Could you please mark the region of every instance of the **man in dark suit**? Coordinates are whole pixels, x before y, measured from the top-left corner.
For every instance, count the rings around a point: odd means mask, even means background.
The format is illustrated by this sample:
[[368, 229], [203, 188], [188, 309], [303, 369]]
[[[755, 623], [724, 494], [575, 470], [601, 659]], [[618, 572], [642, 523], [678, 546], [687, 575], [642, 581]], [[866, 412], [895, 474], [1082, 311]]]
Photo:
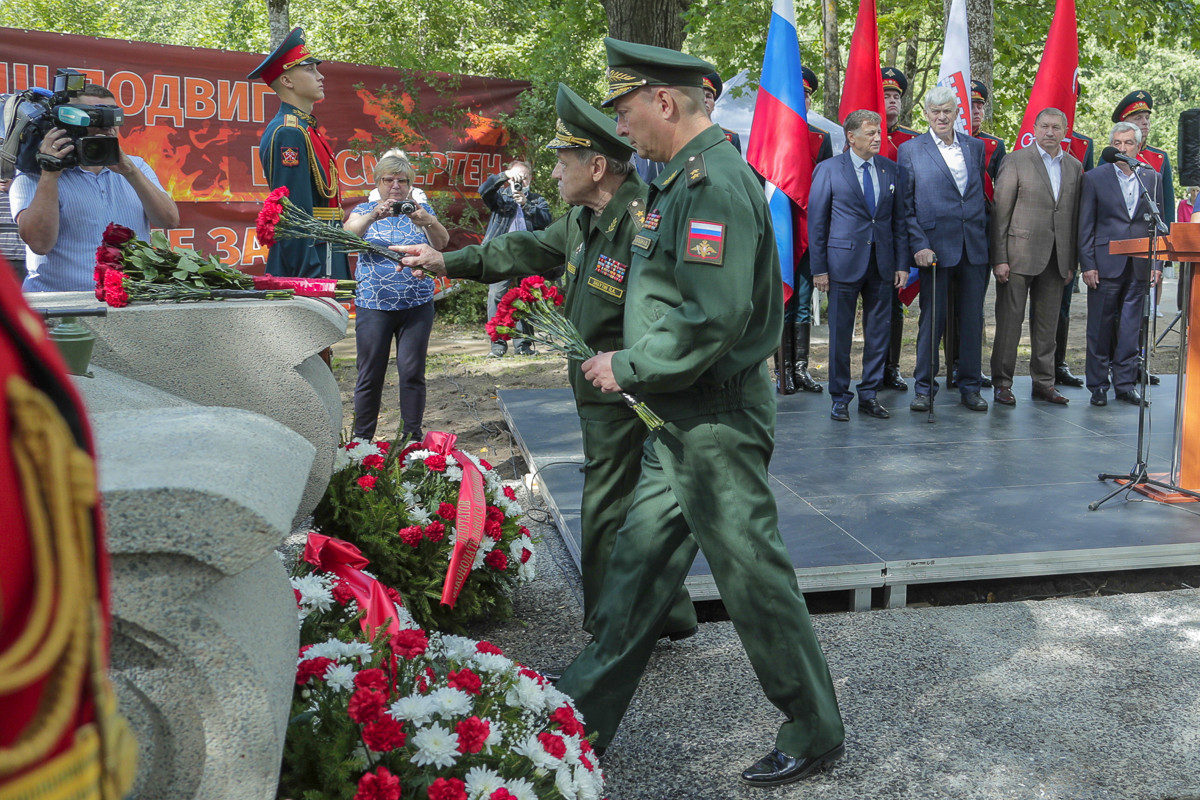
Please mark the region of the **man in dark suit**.
[[[1100, 166], [1084, 175], [1079, 212], [1078, 248], [1083, 280], [1088, 287], [1087, 346], [1086, 377], [1092, 405], [1106, 406], [1110, 372], [1117, 399], [1135, 405], [1146, 402], [1137, 387], [1139, 331], [1151, 267], [1149, 259], [1109, 254], [1108, 242], [1145, 236], [1147, 228], [1142, 216], [1149, 211], [1137, 174], [1126, 163]], [[1136, 159], [1142, 142], [1141, 130], [1132, 122], [1119, 122], [1111, 129], [1110, 144], [1126, 156]], [[1151, 169], [1144, 169], [1141, 177], [1161, 210], [1164, 206], [1164, 189], [1161, 174]], [[1153, 263], [1153, 281], [1161, 280], [1162, 262]]]
[[1037, 115], [1034, 126], [1034, 143], [1005, 157], [995, 185], [995, 200], [990, 223], [990, 254], [996, 281], [996, 329], [991, 361], [995, 402], [1011, 406], [1017, 404], [1011, 389], [1027, 301], [1031, 304], [1030, 338], [1031, 342], [1030, 373], [1033, 380], [1033, 399], [1064, 405], [1070, 401], [1055, 388], [1054, 360], [1055, 334], [1063, 287], [1070, 282], [1075, 267], [1077, 220], [1082, 169], [1080, 162], [1061, 148], [1068, 129], [1067, 115], [1057, 108], [1045, 108]]
[[891, 416], [875, 397], [881, 386], [889, 342], [890, 304], [895, 288], [905, 285], [910, 258], [905, 223], [905, 179], [897, 163], [878, 155], [882, 142], [882, 120], [876, 112], [860, 109], [849, 114], [844, 123], [849, 150], [815, 167], [809, 203], [810, 264], [816, 288], [829, 293], [831, 418], [848, 422], [848, 402], [855, 396], [850, 390], [850, 353], [857, 301], [862, 296], [864, 340], [862, 379], [858, 385], [859, 411], [882, 420]]
[[[886, 137], [892, 149], [884, 151], [893, 158], [901, 144], [920, 135], [919, 131], [900, 124], [900, 118], [909, 84], [906, 75], [895, 66], [881, 67], [881, 79], [883, 86], [886, 121]], [[902, 346], [905, 311], [905, 304], [899, 294], [900, 286], [894, 291], [890, 307], [889, 347], [886, 356], [883, 383], [884, 388], [899, 391], [907, 391], [908, 385], [900, 371], [899, 364]]]
[[[984, 146], [979, 140], [954, 130], [959, 108], [954, 91], [939, 85], [926, 94], [924, 109], [930, 124], [929, 134], [910, 139], [899, 147], [899, 163], [910, 204], [907, 226], [909, 249], [920, 272], [920, 312], [914, 398], [910, 406], [912, 411], [927, 412], [937, 389], [937, 348], [944, 330], [952, 275], [956, 275], [955, 297], [959, 338], [958, 383], [963, 405], [973, 411], [987, 411], [988, 404], [980, 395], [983, 307], [988, 265], [986, 201], [984, 191]], [[936, 259], [937, 269], [929, 269]]]

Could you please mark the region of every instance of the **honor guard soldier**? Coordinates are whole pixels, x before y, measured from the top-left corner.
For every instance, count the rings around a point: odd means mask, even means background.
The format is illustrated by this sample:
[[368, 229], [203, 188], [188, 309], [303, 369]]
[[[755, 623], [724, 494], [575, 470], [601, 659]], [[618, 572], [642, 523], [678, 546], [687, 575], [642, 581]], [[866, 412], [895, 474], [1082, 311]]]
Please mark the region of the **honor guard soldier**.
[[[887, 138], [893, 149], [890, 157], [894, 158], [901, 144], [917, 136], [921, 133], [898, 123], [902, 110], [904, 97], [908, 88], [908, 80], [904, 73], [895, 67], [889, 66], [881, 69], [886, 114]], [[899, 391], [907, 391], [908, 386], [901, 373], [899, 365], [903, 335], [905, 306], [899, 295], [899, 290], [894, 290], [891, 308], [890, 336], [882, 387]]]
[[[711, 120], [716, 100], [720, 98], [723, 90], [723, 83], [718, 73], [714, 71], [703, 77], [704, 104], [708, 115]], [[740, 137], [738, 133], [722, 126], [721, 129], [730, 143], [736, 148], [739, 153], [743, 153]]]
[[714, 68], [709, 63], [677, 51], [606, 38], [609, 90], [604, 103], [617, 111], [617, 134], [627, 135], [642, 155], [667, 164], [648, 190], [646, 221], [632, 242], [622, 348], [595, 356], [583, 364], [584, 377], [605, 392], [636, 392], [666, 423], [648, 436], [633, 502], [613, 547], [596, 613], [594, 638], [563, 674], [558, 687], [575, 699], [600, 747], [608, 747], [630, 702], [699, 544], [721, 589], [723, 601], [766, 695], [786, 716], [772, 751], [740, 775], [751, 786], [774, 786], [798, 780], [843, 755], [844, 731], [832, 682], [778, 528], [778, 514], [767, 471], [774, 445], [775, 395], [765, 361], [781, 341], [783, 305], [780, 265], [766, 200], [755, 174], [705, 114], [701, 79]]
[[8, 263], [0, 256], [0, 478], [0, 505], [3, 529], [0, 539], [0, 738], [0, 797], [27, 800], [120, 800], [133, 785], [138, 748], [126, 720], [120, 716], [108, 674], [109, 621], [108, 568], [91, 436], [83, 405], [41, 321], [26, 304]]
[[[813, 293], [810, 254], [807, 249], [793, 270], [793, 294], [785, 306], [784, 327], [780, 349], [775, 356], [778, 391], [783, 394], [792, 394], [801, 391], [820, 393], [824, 390], [823, 385], [815, 380], [809, 372]], [[810, 171], [819, 163], [833, 157], [832, 147], [829, 136], [823, 131], [808, 125], [809, 151], [812, 161]], [[817, 76], [810, 68], [801, 66], [806, 107], [811, 107], [811, 96], [819, 87]]]
[[[559, 157], [552, 177], [558, 180], [563, 200], [573, 206], [569, 213], [543, 231], [518, 231], [444, 255], [426, 246], [399, 248], [408, 253], [403, 266], [487, 282], [537, 274], [553, 277], [564, 273], [564, 315], [576, 326], [585, 342], [598, 352], [618, 350], [622, 346], [632, 240], [645, 225], [653, 230], [658, 219], [646, 217], [646, 188], [630, 164], [632, 145], [617, 135], [614, 121], [561, 83], [556, 98], [556, 136], [545, 146]], [[584, 379], [579, 361], [568, 360], [568, 374], [582, 428], [584, 454], [580, 560], [584, 602], [583, 629], [594, 634], [596, 607], [614, 541], [632, 502], [648, 428], [619, 394], [605, 393]], [[680, 585], [661, 634], [677, 641], [697, 632], [697, 618], [687, 590]]]
[[[282, 101], [278, 112], [265, 128], [260, 144], [259, 157], [271, 190], [284, 186], [289, 189], [289, 198], [296, 207], [333, 226], [342, 226], [343, 218], [334, 150], [319, 128], [312, 111], [315, 104], [324, 98], [323, 77], [317, 68], [321, 61], [313, 57], [306, 48], [303, 30], [297, 27], [247, 78], [261, 80], [272, 88]], [[350, 278], [346, 254], [310, 239], [282, 239], [269, 249], [266, 274], [293, 277], [317, 277]]]

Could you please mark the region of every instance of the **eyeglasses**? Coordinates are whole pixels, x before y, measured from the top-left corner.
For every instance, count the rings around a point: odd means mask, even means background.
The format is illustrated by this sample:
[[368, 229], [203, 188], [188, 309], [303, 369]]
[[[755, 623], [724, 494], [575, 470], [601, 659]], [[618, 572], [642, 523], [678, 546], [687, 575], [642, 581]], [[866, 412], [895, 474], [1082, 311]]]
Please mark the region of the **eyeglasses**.
[[385, 176], [377, 179], [377, 183], [388, 184], [388, 185], [396, 183], [401, 184], [408, 184], [410, 183], [409, 179], [398, 176]]

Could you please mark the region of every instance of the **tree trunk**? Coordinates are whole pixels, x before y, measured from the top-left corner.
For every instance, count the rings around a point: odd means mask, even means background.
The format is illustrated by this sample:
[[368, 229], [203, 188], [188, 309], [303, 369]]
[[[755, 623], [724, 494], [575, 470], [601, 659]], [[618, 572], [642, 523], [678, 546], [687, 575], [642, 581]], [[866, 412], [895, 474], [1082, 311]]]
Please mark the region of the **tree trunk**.
[[830, 120], [838, 121], [842, 72], [838, 35], [837, 0], [822, 0], [824, 57], [823, 98], [824, 104], [823, 115]]
[[602, 0], [607, 15], [609, 36], [621, 40], [680, 50], [685, 37], [683, 13], [690, 6], [690, 0]]
[[291, 28], [289, 20], [289, 0], [267, 0], [269, 33], [270, 37], [270, 49], [272, 50], [282, 43], [290, 32]]
[[[966, 0], [966, 7], [970, 48], [970, 65], [973, 79], [983, 82], [994, 101], [993, 83], [994, 37], [994, 0]], [[986, 104], [985, 121], [991, 120], [993, 115], [994, 102]]]
[[909, 81], [909, 88], [904, 97], [900, 117], [900, 123], [906, 126], [911, 126], [912, 120], [912, 107], [919, 102], [916, 96], [918, 90], [917, 85], [918, 49], [921, 23], [919, 19], [913, 22], [911, 32], [906, 44], [903, 72]]

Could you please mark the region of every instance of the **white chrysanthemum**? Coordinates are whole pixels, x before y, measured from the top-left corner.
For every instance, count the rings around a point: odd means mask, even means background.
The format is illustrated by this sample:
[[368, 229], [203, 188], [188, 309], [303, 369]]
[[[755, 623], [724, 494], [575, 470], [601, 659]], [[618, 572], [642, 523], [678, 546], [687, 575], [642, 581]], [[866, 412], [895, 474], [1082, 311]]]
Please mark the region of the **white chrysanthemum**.
[[[485, 548], [482, 543], [475, 552], [471, 568], [472, 571], [480, 569], [484, 564], [484, 560], [491, 548]], [[490, 538], [485, 536], [482, 542], [491, 542]]]
[[448, 480], [455, 482], [461, 482], [463, 479], [463, 471], [460, 467], [454, 466], [448, 466], [445, 472], [445, 475]]
[[486, 673], [503, 673], [512, 668], [513, 663], [510, 659], [503, 655], [477, 652], [471, 658], [471, 662], [476, 671]]
[[344, 643], [335, 638], [330, 638], [323, 642], [315, 644], [307, 649], [300, 660], [302, 661], [320, 657], [329, 658], [336, 661], [342, 657]]
[[415, 693], [398, 699], [389, 707], [388, 712], [392, 717], [399, 721], [408, 721], [416, 725], [425, 725], [432, 721], [436, 709], [434, 703], [430, 697]]
[[517, 678], [516, 684], [506, 693], [506, 700], [510, 706], [517, 706], [533, 712], [542, 712], [546, 707], [546, 698], [541, 686], [531, 678], [522, 675]]
[[410, 520], [414, 523], [423, 526], [429, 525], [433, 520], [432, 515], [423, 507], [419, 505], [408, 506], [407, 509]]
[[454, 765], [458, 757], [458, 736], [436, 723], [428, 727], [421, 728], [412, 736], [411, 743], [417, 749], [411, 760], [418, 766], [432, 766], [440, 768], [448, 768]]
[[490, 752], [491, 748], [501, 745], [505, 728], [505, 724], [497, 720], [485, 719], [483, 720], [489, 724], [489, 733], [483, 744], [483, 752]]
[[[542, 693], [547, 709], [552, 710], [556, 709], [564, 705], [570, 705], [574, 711], [573, 701], [570, 697], [556, 688], [553, 684], [547, 683], [542, 689]], [[576, 717], [582, 720], [582, 718], [576, 710]]]
[[536, 789], [531, 783], [524, 779], [511, 779], [507, 782], [506, 787], [511, 794], [515, 796], [518, 800], [538, 800], [538, 795]]
[[575, 783], [569, 766], [562, 766], [556, 770], [555, 779], [555, 787], [565, 800], [575, 800], [577, 793]]
[[364, 440], [358, 439], [359, 444], [355, 447], [346, 451], [350, 459], [355, 462], [360, 463], [367, 457], [373, 455], [382, 455], [382, 451], [375, 445]]
[[425, 458], [434, 455], [433, 451], [424, 449], [418, 449], [416, 450], [410, 451], [406, 457], [404, 466], [406, 467], [417, 462], [423, 462]]
[[460, 636], [447, 634], [440, 637], [446, 657], [457, 662], [468, 661], [476, 652], [476, 641]]
[[561, 735], [565, 744], [566, 750], [564, 754], [563, 760], [566, 764], [573, 765], [579, 765], [582, 752], [580, 748], [578, 736]]
[[327, 685], [338, 691], [351, 691], [354, 687], [354, 681], [355, 671], [351, 666], [347, 665], [334, 664], [327, 667], [323, 677]]
[[326, 612], [330, 610], [334, 601], [331, 588], [332, 581], [315, 574], [311, 574], [301, 577], [294, 577], [290, 579], [291, 586], [302, 595], [299, 600], [300, 616], [302, 620], [310, 613], [315, 610]]
[[519, 565], [517, 572], [518, 581], [527, 582], [534, 580], [537, 575], [537, 568], [532, 556], [529, 561]]
[[603, 791], [602, 774], [598, 767], [591, 772], [581, 765], [574, 768], [575, 786], [578, 800], [600, 800]]
[[335, 452], [335, 458], [332, 471], [336, 473], [348, 468], [353, 462], [348, 452], [342, 447], [338, 447]]
[[470, 714], [472, 709], [472, 702], [470, 696], [459, 690], [448, 686], [440, 688], [427, 695], [434, 705], [435, 713], [445, 718], [456, 716], [466, 716]]
[[393, 603], [397, 615], [396, 620], [399, 627], [402, 630], [419, 628], [412, 616], [405, 606]]
[[459, 462], [456, 457], [448, 453], [444, 455], [448, 467], [453, 466], [458, 467], [460, 462]]
[[504, 779], [494, 770], [480, 766], [470, 768], [465, 777], [465, 788], [468, 798], [487, 798], [504, 786]]
[[365, 664], [373, 657], [373, 649], [370, 643], [356, 640], [351, 642], [345, 643], [342, 652], [342, 658], [349, 660], [357, 659], [360, 664]]
[[535, 768], [554, 769], [562, 762], [548, 753], [535, 735], [529, 735], [515, 744], [512, 749], [514, 753], [526, 757]]

